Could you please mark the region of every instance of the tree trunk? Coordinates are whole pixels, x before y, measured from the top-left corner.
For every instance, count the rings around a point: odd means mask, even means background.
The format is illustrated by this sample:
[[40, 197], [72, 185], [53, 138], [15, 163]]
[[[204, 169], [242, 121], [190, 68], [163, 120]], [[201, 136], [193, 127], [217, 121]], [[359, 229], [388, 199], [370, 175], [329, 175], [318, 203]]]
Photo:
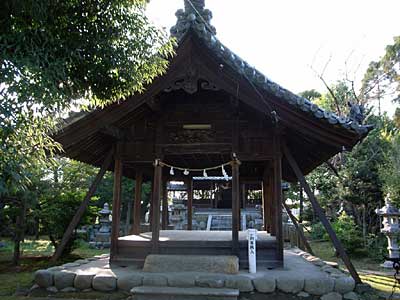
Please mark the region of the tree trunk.
[[363, 225], [362, 227], [364, 247], [365, 246], [367, 245], [367, 232], [366, 215], [366, 206], [364, 203], [363, 208], [363, 213], [362, 217]]
[[12, 263], [15, 266], [19, 265], [20, 256], [21, 252], [20, 245], [22, 240], [23, 242], [24, 238], [25, 226], [26, 212], [26, 201], [24, 198], [22, 201], [21, 199], [20, 214], [17, 216], [16, 221], [16, 226], [14, 240], [14, 250]]

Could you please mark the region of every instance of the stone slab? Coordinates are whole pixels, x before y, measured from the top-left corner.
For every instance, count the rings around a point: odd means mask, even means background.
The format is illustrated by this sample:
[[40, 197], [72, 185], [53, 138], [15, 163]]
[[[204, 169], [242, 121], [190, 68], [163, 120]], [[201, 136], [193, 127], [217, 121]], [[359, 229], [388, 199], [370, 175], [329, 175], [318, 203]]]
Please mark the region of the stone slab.
[[53, 275], [50, 271], [46, 270], [37, 270], [34, 275], [34, 279], [36, 283], [39, 286], [43, 288], [46, 288], [52, 286], [54, 281], [53, 279]]
[[187, 288], [165, 287], [141, 286], [131, 289], [131, 294], [136, 295], [153, 295], [176, 296], [196, 296], [211, 297], [209, 296], [216, 297], [239, 297], [239, 290], [235, 289], [217, 288], [205, 288], [197, 287]]
[[146, 286], [166, 286], [167, 284], [167, 277], [163, 275], [168, 275], [166, 274], [162, 275], [158, 274], [154, 274], [148, 273], [150, 274], [145, 274], [143, 278], [142, 284]]
[[96, 274], [78, 274], [75, 276], [74, 283], [74, 287], [80, 290], [83, 290], [88, 289], [92, 287], [92, 281], [95, 275]]
[[117, 279], [115, 276], [108, 274], [98, 274], [93, 278], [92, 285], [93, 289], [98, 291], [107, 292], [113, 291], [116, 289], [117, 285]]
[[74, 283], [74, 279], [76, 275], [75, 273], [64, 271], [59, 271], [54, 273], [54, 284], [56, 288], [60, 290], [65, 288], [68, 287], [73, 287]]
[[330, 276], [308, 277], [308, 276], [305, 278], [304, 291], [312, 295], [322, 295], [327, 294], [333, 291], [335, 282]]
[[254, 288], [251, 278], [250, 278], [246, 276], [242, 276], [238, 275], [240, 276], [229, 276], [225, 281], [225, 286], [228, 288], [237, 289], [241, 292], [251, 292], [255, 289]]
[[134, 273], [130, 274], [118, 277], [117, 282], [117, 288], [120, 290], [129, 291], [134, 287], [141, 286], [143, 282], [143, 275], [139, 273]]
[[239, 261], [237, 256], [227, 256], [223, 255], [215, 256], [193, 255], [148, 255], [146, 258], [143, 269], [144, 272], [154, 272], [158, 273], [167, 272], [203, 272], [214, 273], [237, 274], [239, 271]]
[[265, 276], [263, 277], [255, 278], [253, 281], [255, 288], [258, 292], [265, 293], [271, 293], [275, 291], [276, 287], [276, 278], [271, 276]]

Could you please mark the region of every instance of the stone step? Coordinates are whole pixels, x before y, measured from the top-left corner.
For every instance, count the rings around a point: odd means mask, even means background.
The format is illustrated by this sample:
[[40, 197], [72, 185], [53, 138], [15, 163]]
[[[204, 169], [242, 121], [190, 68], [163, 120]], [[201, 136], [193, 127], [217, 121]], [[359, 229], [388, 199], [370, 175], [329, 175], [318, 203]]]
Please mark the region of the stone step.
[[239, 261], [238, 257], [229, 255], [216, 255], [212, 256], [206, 255], [157, 255], [148, 255], [145, 260], [143, 271], [160, 273], [167, 272], [201, 272], [214, 273], [237, 274], [239, 271]]
[[131, 293], [133, 296], [133, 300], [177, 300], [203, 300], [207, 299], [212, 300], [237, 300], [239, 295], [239, 290], [235, 289], [217, 288], [212, 288], [192, 287], [188, 288], [170, 287], [139, 286], [139, 287], [132, 288]]

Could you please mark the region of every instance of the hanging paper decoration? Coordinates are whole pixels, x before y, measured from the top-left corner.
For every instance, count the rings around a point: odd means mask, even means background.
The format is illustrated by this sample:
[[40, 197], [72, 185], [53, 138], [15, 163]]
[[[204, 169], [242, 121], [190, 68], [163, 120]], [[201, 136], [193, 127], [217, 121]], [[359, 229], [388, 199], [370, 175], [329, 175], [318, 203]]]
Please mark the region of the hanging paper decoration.
[[224, 170], [224, 165], [221, 166], [222, 170], [222, 174], [225, 180], [228, 181], [229, 179], [228, 173], [227, 175], [225, 168]]
[[229, 177], [225, 169], [225, 166], [230, 164], [232, 162], [225, 163], [221, 165], [210, 167], [204, 169], [192, 168], [194, 169], [188, 168], [184, 168], [177, 166], [173, 166], [168, 164], [161, 161], [160, 160], [160, 165], [163, 166], [170, 168], [170, 172], [168, 173], [172, 176], [175, 175], [175, 170], [183, 171], [184, 176], [188, 176], [190, 172], [195, 172], [195, 173], [199, 172], [203, 172], [203, 176], [204, 178], [208, 178], [207, 170], [216, 170], [220, 168], [222, 173], [223, 178], [227, 181], [229, 181]]

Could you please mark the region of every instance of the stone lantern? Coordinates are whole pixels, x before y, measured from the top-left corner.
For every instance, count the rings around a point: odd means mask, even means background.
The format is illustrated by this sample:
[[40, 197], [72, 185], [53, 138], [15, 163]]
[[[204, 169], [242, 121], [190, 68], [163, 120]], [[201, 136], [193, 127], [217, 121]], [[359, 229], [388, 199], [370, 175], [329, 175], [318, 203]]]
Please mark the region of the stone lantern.
[[109, 248], [111, 243], [111, 226], [110, 215], [112, 211], [109, 208], [109, 207], [108, 203], [105, 203], [102, 210], [99, 211], [99, 219], [100, 227], [98, 231], [94, 233], [94, 240], [89, 243], [90, 246], [100, 249], [107, 248]]
[[170, 216], [170, 221], [174, 228], [174, 230], [183, 230], [184, 228], [184, 222], [186, 219], [186, 211], [187, 209], [184, 203], [183, 204], [183, 199], [179, 198], [173, 198], [172, 213], [171, 218]]
[[[391, 203], [390, 194], [388, 194], [385, 199], [385, 206], [380, 209], [376, 209], [376, 213], [383, 218], [382, 225], [383, 223], [383, 227], [381, 230], [382, 233], [385, 234], [388, 240], [388, 244], [389, 258], [400, 258], [399, 252], [398, 237], [400, 232], [399, 223], [400, 211]], [[393, 262], [387, 259], [381, 266], [387, 268], [393, 268]]]
[[111, 210], [109, 210], [109, 204], [107, 203], [105, 203], [102, 210], [99, 211], [99, 221], [101, 225], [101, 226], [99, 230], [100, 233], [110, 233], [111, 231], [111, 223], [110, 218]]

